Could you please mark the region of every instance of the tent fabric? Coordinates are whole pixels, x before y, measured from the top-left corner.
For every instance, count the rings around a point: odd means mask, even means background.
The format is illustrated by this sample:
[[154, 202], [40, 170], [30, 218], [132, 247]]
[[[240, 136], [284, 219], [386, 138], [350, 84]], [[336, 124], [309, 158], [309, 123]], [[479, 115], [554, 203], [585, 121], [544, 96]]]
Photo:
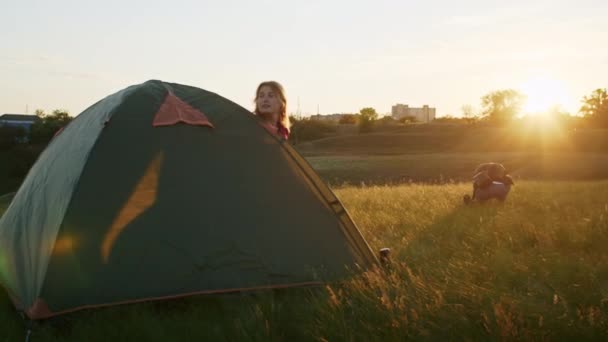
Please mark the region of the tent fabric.
[[[0, 222], [0, 283], [6, 287], [18, 308], [35, 320], [79, 309], [202, 293], [218, 293], [250, 289], [297, 286], [341, 279], [357, 269], [370, 267], [378, 263], [375, 256], [340, 202], [309, 165], [287, 142], [268, 133], [253, 113], [218, 95], [198, 88], [153, 80], [128, 88], [102, 100], [80, 114], [49, 145], [32, 168]], [[159, 128], [150, 124], [168, 100], [189, 106], [187, 111], [204, 113], [214, 128], [179, 123]]]
[[80, 174], [90, 151], [106, 120], [121, 101], [138, 87], [130, 87], [108, 97], [86, 110], [74, 122], [64, 129], [59, 139], [54, 139], [40, 156], [29, 172], [5, 213], [0, 219], [0, 257], [3, 261], [0, 271], [0, 281], [13, 297], [18, 297], [22, 305], [31, 305], [36, 295], [40, 292], [55, 239]]

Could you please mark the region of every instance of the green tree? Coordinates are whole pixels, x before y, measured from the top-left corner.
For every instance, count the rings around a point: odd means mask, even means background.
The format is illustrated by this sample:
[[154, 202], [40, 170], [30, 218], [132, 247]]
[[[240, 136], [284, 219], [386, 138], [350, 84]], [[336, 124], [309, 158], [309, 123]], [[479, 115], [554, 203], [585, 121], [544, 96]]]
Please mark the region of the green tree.
[[370, 107], [367, 107], [360, 110], [359, 123], [359, 132], [364, 133], [372, 131], [375, 123], [378, 117], [378, 115], [375, 109]]
[[469, 104], [466, 104], [461, 106], [462, 116], [465, 118], [470, 119], [474, 119], [477, 115], [473, 106]]
[[608, 93], [606, 89], [597, 89], [592, 92], [589, 96], [584, 96], [582, 100], [583, 104], [579, 111], [582, 114], [586, 117], [595, 125], [602, 127], [608, 127]]
[[356, 114], [346, 114], [341, 117], [340, 118], [338, 123], [341, 124], [356, 124], [358, 119], [358, 115]]
[[294, 145], [304, 142], [320, 139], [332, 134], [335, 133], [337, 125], [336, 124], [320, 120], [315, 120], [308, 118], [302, 118], [298, 119], [291, 116], [291, 132], [289, 136], [289, 141]]
[[500, 90], [489, 93], [482, 97], [481, 100], [483, 110], [482, 112], [482, 116], [496, 123], [504, 123], [510, 121], [515, 118], [516, 115], [520, 113], [526, 97], [517, 91], [512, 89], [507, 89], [505, 90]]
[[8, 126], [0, 126], [0, 150], [6, 149], [10, 149], [17, 145], [19, 142], [23, 142], [26, 135], [26, 130], [22, 127], [16, 127], [6, 125]]
[[465, 123], [472, 124], [478, 121], [479, 119], [479, 115], [475, 108], [470, 104], [466, 104], [461, 106], [462, 118], [463, 119], [458, 122], [463, 122]]
[[376, 120], [376, 123], [380, 125], [387, 126], [393, 126], [398, 124], [398, 121], [393, 118], [392, 116], [387, 116], [389, 115], [385, 116]]
[[42, 119], [32, 125], [29, 139], [32, 144], [45, 144], [49, 142], [59, 130], [68, 124], [72, 119], [67, 111], [58, 109], [49, 114], [45, 114], [45, 112], [41, 110], [36, 110], [36, 114]]

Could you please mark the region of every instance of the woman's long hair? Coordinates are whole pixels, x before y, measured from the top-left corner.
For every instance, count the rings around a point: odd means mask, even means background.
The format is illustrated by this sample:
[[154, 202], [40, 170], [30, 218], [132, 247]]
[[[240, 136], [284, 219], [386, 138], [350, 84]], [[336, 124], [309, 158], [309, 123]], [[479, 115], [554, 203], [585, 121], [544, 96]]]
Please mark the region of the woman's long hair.
[[257, 101], [260, 89], [264, 86], [268, 86], [272, 89], [274, 93], [278, 95], [281, 103], [282, 104], [280, 114], [279, 120], [277, 124], [287, 130], [288, 134], [290, 131], [290, 122], [289, 117], [286, 112], [287, 102], [285, 92], [283, 86], [279, 83], [275, 81], [266, 81], [259, 84], [256, 91], [255, 102], [255, 108], [254, 113], [259, 116], [259, 109], [257, 105]]

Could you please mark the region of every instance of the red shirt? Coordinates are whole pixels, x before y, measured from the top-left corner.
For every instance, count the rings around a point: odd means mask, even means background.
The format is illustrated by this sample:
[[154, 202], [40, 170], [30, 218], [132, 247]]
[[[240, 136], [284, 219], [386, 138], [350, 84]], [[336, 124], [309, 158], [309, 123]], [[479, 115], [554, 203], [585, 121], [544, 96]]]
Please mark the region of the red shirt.
[[289, 132], [286, 127], [279, 123], [277, 125], [273, 125], [265, 121], [264, 121], [260, 124], [270, 132], [275, 135], [276, 135], [286, 140], [287, 140], [289, 136]]

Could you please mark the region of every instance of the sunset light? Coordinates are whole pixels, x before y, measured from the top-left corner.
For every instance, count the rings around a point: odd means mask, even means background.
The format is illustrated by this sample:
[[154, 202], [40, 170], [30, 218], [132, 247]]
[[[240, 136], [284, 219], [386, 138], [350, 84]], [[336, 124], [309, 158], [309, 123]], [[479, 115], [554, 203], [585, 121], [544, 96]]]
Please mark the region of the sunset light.
[[77, 1], [5, 1], [0, 8], [0, 296], [0, 341], [73, 341], [308, 340], [329, 341], [372, 340], [608, 340], [608, 43], [608, 0], [515, 1], [245, 1]]
[[573, 107], [575, 101], [572, 100], [572, 96], [568, 91], [566, 86], [563, 82], [553, 78], [545, 77], [535, 77], [529, 79], [521, 85], [520, 90], [527, 98], [526, 104], [524, 106], [522, 115], [537, 115], [545, 113], [555, 106], [564, 106]]

